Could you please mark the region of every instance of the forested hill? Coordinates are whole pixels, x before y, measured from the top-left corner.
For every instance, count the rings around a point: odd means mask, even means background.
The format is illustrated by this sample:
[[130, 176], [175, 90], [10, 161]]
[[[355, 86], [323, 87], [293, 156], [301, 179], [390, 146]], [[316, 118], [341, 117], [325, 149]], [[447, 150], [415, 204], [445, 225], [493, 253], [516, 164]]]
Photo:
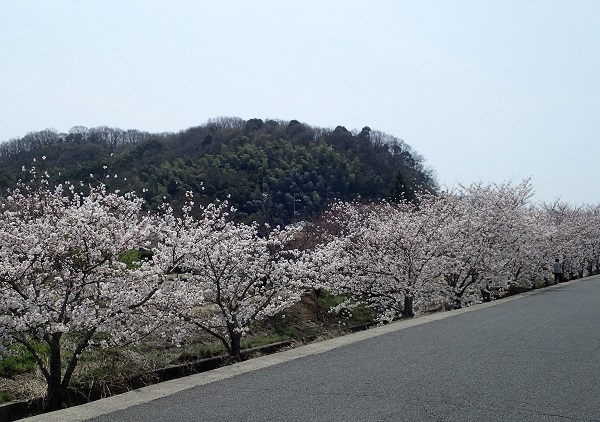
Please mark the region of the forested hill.
[[350, 200], [359, 196], [364, 199], [395, 199], [405, 190], [409, 196], [416, 186], [435, 188], [435, 180], [421, 157], [401, 140], [393, 136], [365, 127], [360, 131], [350, 131], [341, 126], [331, 129], [313, 127], [296, 121], [226, 118], [211, 119], [203, 125], [174, 133], [157, 134], [105, 127], [90, 128], [74, 127], [67, 134], [49, 130], [30, 133], [23, 137], [0, 144], [0, 188], [4, 191], [20, 178], [27, 178], [22, 169], [35, 166], [38, 173], [48, 172], [54, 182], [66, 181], [90, 183], [102, 180], [112, 189], [133, 190], [145, 198], [150, 206], [155, 206], [165, 198], [176, 206], [184, 200], [186, 191], [202, 192], [203, 200], [226, 199], [230, 194], [230, 200], [244, 219], [278, 224], [309, 217], [320, 212], [330, 199]]

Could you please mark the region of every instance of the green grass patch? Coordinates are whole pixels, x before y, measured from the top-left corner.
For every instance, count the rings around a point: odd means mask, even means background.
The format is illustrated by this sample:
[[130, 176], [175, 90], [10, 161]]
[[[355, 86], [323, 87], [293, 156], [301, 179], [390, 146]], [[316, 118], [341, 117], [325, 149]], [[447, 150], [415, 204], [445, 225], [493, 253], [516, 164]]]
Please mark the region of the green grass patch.
[[10, 393], [5, 391], [0, 391], [0, 403], [5, 403], [10, 402], [14, 400], [14, 396]]
[[[347, 326], [358, 326], [374, 322], [376, 318], [376, 312], [366, 305], [359, 303], [354, 303], [352, 309], [342, 309], [337, 314], [339, 318], [343, 319]], [[317, 301], [322, 304], [325, 308], [330, 309], [339, 305], [348, 299], [348, 296], [344, 295], [334, 295], [325, 290], [320, 289], [314, 292]]]
[[[17, 375], [34, 371], [37, 367], [37, 362], [33, 354], [26, 349], [21, 345], [13, 345], [8, 348], [9, 353], [0, 359], [0, 377], [11, 378]], [[43, 356], [49, 353], [47, 345], [40, 343], [34, 345], [34, 348], [38, 354]]]
[[210, 344], [197, 344], [188, 346], [171, 361], [171, 364], [178, 364], [195, 361], [225, 354], [227, 353], [225, 347], [220, 343], [215, 342]]
[[139, 250], [135, 249], [131, 249], [124, 252], [119, 256], [118, 260], [123, 263], [127, 264], [127, 268], [131, 269], [135, 267], [134, 263], [139, 262], [140, 262], [142, 258], [142, 254]]
[[[305, 335], [305, 334], [295, 326], [297, 322], [294, 318], [289, 317], [286, 312], [282, 312], [273, 316], [268, 319], [269, 327], [273, 334], [272, 335], [273, 338], [280, 338], [277, 341], [287, 340], [296, 338], [300, 338]], [[257, 347], [256, 345], [251, 347]]]

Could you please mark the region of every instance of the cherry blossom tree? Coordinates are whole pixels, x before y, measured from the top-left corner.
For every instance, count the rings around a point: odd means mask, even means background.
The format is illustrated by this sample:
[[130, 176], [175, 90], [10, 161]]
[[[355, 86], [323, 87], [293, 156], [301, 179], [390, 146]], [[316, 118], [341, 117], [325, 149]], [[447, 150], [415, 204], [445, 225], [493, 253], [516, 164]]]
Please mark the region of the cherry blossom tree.
[[563, 270], [567, 278], [573, 277], [579, 268], [584, 267], [583, 245], [584, 237], [582, 231], [586, 224], [582, 219], [582, 209], [557, 200], [553, 203], [549, 204], [543, 204], [544, 220], [545, 227], [548, 234], [549, 245], [553, 252], [555, 258], [560, 260], [563, 265]]
[[[301, 267], [303, 261], [300, 252], [286, 248], [297, 232], [298, 228], [272, 229], [266, 234], [255, 224], [249, 225], [233, 222], [229, 216], [232, 211], [227, 202], [209, 204], [205, 207], [193, 207], [193, 203], [186, 207], [182, 217], [171, 216], [165, 230], [177, 233], [177, 238], [170, 246], [159, 244], [153, 254], [158, 261], [177, 255], [182, 257], [179, 264], [184, 274], [172, 280], [169, 290], [177, 299], [177, 305], [166, 309], [171, 316], [211, 335], [220, 340], [230, 355], [240, 359], [241, 341], [254, 323], [283, 310], [300, 300], [305, 290]], [[175, 335], [180, 338], [186, 335], [186, 326], [181, 325], [176, 328]], [[175, 242], [180, 252], [173, 253]], [[194, 212], [200, 216], [193, 217]]]
[[512, 238], [515, 239], [512, 260], [508, 260], [506, 268], [511, 276], [510, 279], [513, 284], [519, 284], [524, 285], [528, 280], [531, 284], [532, 289], [536, 288], [537, 282], [543, 280], [548, 285], [548, 277], [553, 259], [553, 251], [549, 246], [548, 235], [546, 228], [541, 219], [542, 213], [538, 207], [530, 206], [526, 210], [522, 210], [522, 214], [519, 220], [515, 225], [515, 233]]
[[491, 240], [486, 234], [486, 215], [481, 203], [471, 196], [467, 195], [454, 196], [457, 203], [453, 217], [449, 225], [448, 236], [453, 239], [447, 245], [441, 264], [441, 269], [446, 286], [443, 290], [444, 295], [448, 298], [454, 308], [459, 308], [466, 304], [477, 302], [480, 297], [480, 291], [487, 292], [484, 287], [483, 276], [489, 268]]
[[86, 195], [77, 191], [84, 188], [61, 184], [52, 189], [44, 177], [33, 185], [23, 184], [0, 199], [0, 341], [5, 347], [18, 342], [33, 355], [47, 383], [44, 410], [56, 410], [62, 405], [71, 377], [82, 354], [94, 343], [115, 343], [133, 340], [152, 326], [148, 313], [138, 311], [160, 287], [164, 279], [149, 263], [142, 262], [129, 266], [119, 260], [124, 253], [148, 245], [154, 222], [140, 213], [142, 200], [131, 194], [108, 193], [104, 186], [91, 187]]
[[543, 219], [546, 230], [549, 234], [549, 243], [554, 251], [555, 257], [562, 260], [565, 272], [569, 278], [582, 277], [586, 274], [591, 275], [598, 270], [599, 231], [598, 226], [600, 215], [599, 206], [575, 206], [559, 201], [549, 204], [543, 204]]
[[455, 308], [459, 308], [463, 305], [491, 299], [490, 289], [502, 291], [514, 289], [524, 281], [530, 281], [538, 271], [540, 233], [528, 203], [532, 190], [528, 179], [517, 185], [474, 183], [459, 190], [449, 197], [458, 202], [450, 226], [449, 234], [452, 239], [447, 245], [444, 266], [444, 277], [448, 287], [447, 293]]
[[584, 208], [584, 213], [582, 217], [585, 234], [585, 239], [587, 255], [588, 255], [586, 269], [588, 275], [599, 274], [600, 272], [600, 205], [593, 206], [589, 205]]
[[325, 275], [324, 287], [336, 293], [349, 294], [352, 298], [366, 303], [378, 311], [382, 320], [414, 316], [414, 306], [423, 304], [438, 295], [442, 286], [441, 281], [440, 260], [445, 252], [448, 239], [445, 231], [452, 216], [455, 204], [442, 194], [419, 193], [415, 204], [407, 201], [366, 205], [355, 203], [338, 203], [332, 213], [338, 221], [337, 225], [344, 227], [341, 235], [319, 248], [316, 256], [320, 256], [319, 270]]

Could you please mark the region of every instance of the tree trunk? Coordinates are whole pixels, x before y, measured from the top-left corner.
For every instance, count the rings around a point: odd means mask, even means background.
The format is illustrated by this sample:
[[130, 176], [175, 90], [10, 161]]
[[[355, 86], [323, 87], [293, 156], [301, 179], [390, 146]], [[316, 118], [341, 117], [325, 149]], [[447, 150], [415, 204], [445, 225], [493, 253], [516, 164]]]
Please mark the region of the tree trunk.
[[402, 317], [405, 318], [411, 318], [415, 316], [413, 309], [413, 297], [405, 294], [404, 299], [404, 305], [402, 313]]
[[453, 309], [461, 309], [462, 307], [462, 301], [460, 297], [456, 295], [455, 296], [453, 299]]
[[491, 293], [488, 286], [486, 284], [486, 286], [481, 288], [480, 293], [481, 291], [482, 301], [483, 302], [490, 302], [491, 300]]
[[231, 314], [231, 321], [228, 322], [227, 325], [229, 335], [230, 345], [229, 350], [230, 356], [234, 357], [239, 361], [241, 361], [241, 344], [242, 332], [237, 319], [237, 315], [233, 312]]
[[61, 332], [53, 334], [49, 343], [50, 349], [49, 372], [50, 376], [48, 381], [47, 392], [44, 402], [43, 410], [46, 412], [54, 411], [60, 409], [63, 403], [63, 396], [61, 386], [62, 371], [61, 370], [61, 355], [60, 342]]
[[230, 336], [231, 343], [230, 347], [230, 352], [231, 356], [235, 358], [239, 361], [241, 361], [241, 342], [242, 334], [237, 332], [232, 332]]

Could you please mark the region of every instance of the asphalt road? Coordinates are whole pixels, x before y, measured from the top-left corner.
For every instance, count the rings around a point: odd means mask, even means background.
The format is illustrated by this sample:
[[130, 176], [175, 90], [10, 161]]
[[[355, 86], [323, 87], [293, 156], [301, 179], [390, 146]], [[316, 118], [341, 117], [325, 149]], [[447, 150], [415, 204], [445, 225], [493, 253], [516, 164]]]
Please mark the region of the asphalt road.
[[120, 396], [30, 419], [50, 422], [84, 420], [97, 422], [120, 421], [287, 421], [600, 421], [600, 277], [596, 276], [492, 303], [389, 325], [366, 332], [289, 351], [128, 393]]

